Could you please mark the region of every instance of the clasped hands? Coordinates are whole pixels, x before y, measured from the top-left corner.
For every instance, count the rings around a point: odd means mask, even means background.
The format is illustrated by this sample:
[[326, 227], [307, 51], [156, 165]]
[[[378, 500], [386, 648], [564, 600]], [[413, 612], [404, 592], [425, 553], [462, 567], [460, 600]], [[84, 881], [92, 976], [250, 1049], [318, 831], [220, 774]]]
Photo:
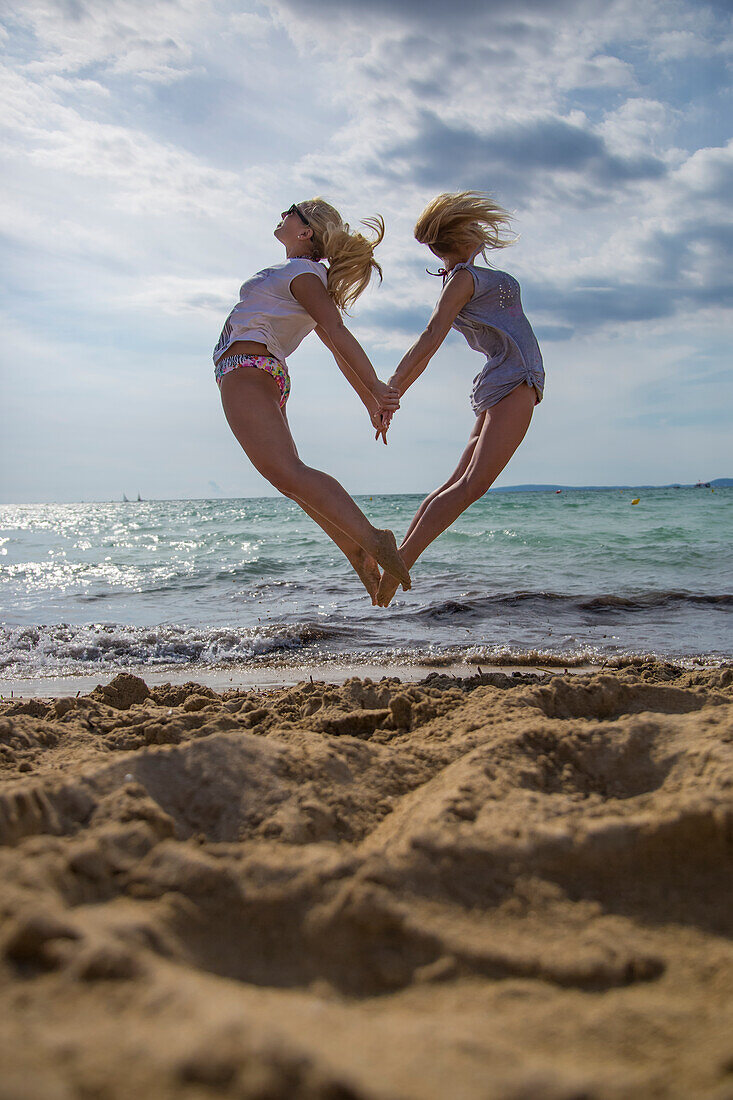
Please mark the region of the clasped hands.
[[372, 424], [375, 429], [375, 441], [381, 436], [385, 445], [387, 444], [386, 434], [394, 414], [400, 406], [400, 393], [394, 386], [380, 382], [373, 394], [375, 406], [368, 410]]

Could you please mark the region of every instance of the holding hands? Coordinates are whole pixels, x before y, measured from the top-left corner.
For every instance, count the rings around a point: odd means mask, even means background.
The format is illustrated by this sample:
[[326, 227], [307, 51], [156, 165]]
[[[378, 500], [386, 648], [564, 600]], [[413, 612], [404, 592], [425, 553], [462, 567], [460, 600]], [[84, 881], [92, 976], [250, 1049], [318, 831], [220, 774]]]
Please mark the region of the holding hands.
[[394, 414], [395, 410], [378, 410], [371, 414], [372, 425], [376, 429], [375, 440], [378, 440], [381, 436], [385, 445], [387, 444], [386, 434]]
[[378, 440], [381, 436], [385, 445], [387, 444], [386, 433], [393, 416], [399, 407], [399, 392], [394, 386], [379, 381], [372, 391], [374, 405], [368, 408], [372, 425], [376, 429], [375, 440]]

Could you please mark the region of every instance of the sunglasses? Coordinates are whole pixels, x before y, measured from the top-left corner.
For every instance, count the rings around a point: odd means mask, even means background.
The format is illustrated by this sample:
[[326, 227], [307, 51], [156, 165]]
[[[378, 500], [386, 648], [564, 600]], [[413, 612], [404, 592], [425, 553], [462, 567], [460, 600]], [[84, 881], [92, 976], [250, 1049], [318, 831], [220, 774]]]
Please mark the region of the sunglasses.
[[292, 204], [290, 208], [286, 211], [282, 212], [281, 217], [284, 219], [292, 214], [296, 214], [305, 226], [309, 226], [310, 224], [307, 218], [296, 204]]

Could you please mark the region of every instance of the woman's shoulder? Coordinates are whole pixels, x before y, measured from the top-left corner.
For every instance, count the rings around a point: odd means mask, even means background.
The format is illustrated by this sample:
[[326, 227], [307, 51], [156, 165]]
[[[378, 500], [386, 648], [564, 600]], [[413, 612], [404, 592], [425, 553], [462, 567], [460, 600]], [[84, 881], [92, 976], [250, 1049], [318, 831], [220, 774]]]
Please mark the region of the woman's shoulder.
[[466, 289], [473, 284], [473, 291], [472, 298], [480, 290], [481, 284], [477, 269], [469, 262], [462, 262], [454, 266], [448, 273], [444, 273], [444, 288], [453, 287], [457, 288], [465, 283]]
[[313, 260], [306, 257], [292, 257], [285, 261], [283, 267], [285, 267], [290, 280], [299, 274], [312, 273], [317, 274], [325, 284], [327, 282], [328, 270], [322, 262]]

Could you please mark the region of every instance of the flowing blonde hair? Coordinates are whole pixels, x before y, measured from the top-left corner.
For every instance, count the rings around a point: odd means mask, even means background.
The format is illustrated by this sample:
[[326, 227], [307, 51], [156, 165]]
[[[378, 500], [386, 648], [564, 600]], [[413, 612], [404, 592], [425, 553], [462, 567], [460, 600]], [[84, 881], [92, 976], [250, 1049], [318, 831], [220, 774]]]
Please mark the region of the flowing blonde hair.
[[428, 245], [439, 257], [461, 250], [467, 246], [483, 253], [487, 249], [503, 248], [516, 242], [516, 237], [511, 234], [511, 215], [486, 193], [474, 191], [464, 191], [456, 193], [442, 193], [431, 200], [420, 215], [414, 229], [416, 241]]
[[325, 259], [329, 263], [327, 286], [328, 293], [338, 308], [345, 313], [352, 306], [368, 285], [374, 270], [382, 281], [382, 269], [374, 258], [374, 250], [384, 237], [385, 228], [382, 216], [364, 219], [361, 224], [373, 231], [375, 237], [372, 241], [359, 232], [352, 233], [336, 209], [319, 197], [298, 203], [313, 231], [311, 242], [313, 260]]

